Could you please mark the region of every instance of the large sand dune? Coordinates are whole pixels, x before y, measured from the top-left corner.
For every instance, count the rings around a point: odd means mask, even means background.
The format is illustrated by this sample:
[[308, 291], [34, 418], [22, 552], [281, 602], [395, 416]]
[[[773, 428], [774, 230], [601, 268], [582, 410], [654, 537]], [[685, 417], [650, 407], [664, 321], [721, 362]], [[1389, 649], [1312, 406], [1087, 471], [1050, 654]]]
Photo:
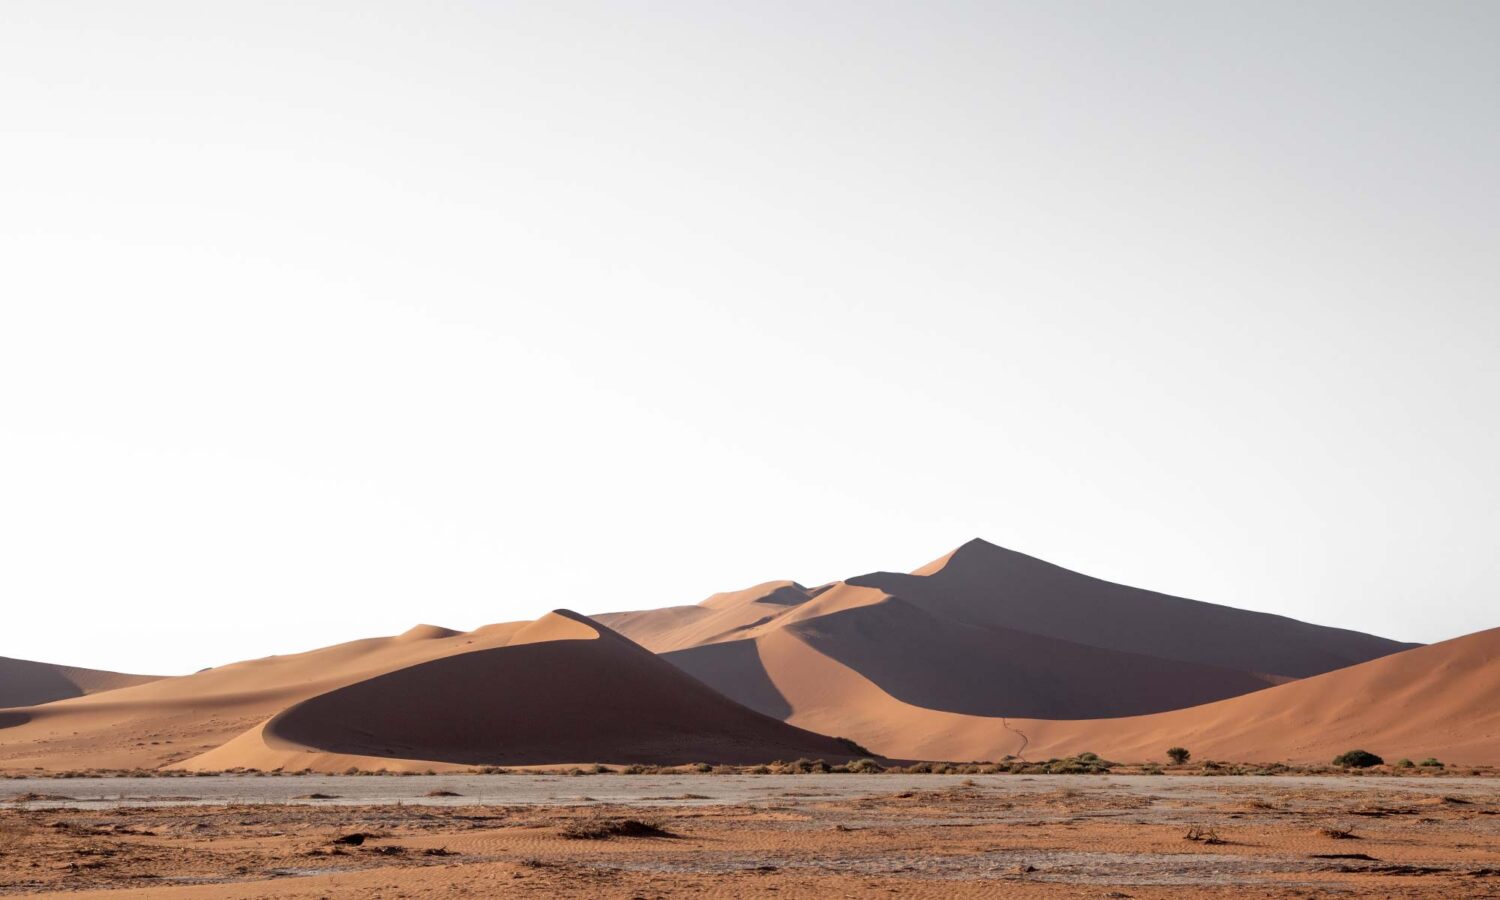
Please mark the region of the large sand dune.
[[916, 574], [878, 573], [849, 579], [849, 583], [877, 588], [927, 610], [966, 623], [1004, 627], [1090, 646], [1278, 676], [1306, 677], [1417, 646], [1355, 631], [1311, 624], [1290, 618], [1175, 597], [1097, 579], [976, 539]]
[[790, 582], [770, 582], [739, 593], [716, 595], [698, 606], [601, 616], [604, 621], [724, 693], [767, 714], [788, 718], [794, 709], [776, 685], [794, 678], [793, 673], [768, 671], [758, 642], [785, 630], [907, 704], [934, 710], [977, 715], [1072, 719], [1148, 714], [1232, 697], [1417, 646], [1359, 633], [1129, 588], [1092, 578], [980, 541], [972, 541], [912, 574], [877, 573], [810, 590]]
[[29, 706], [108, 691], [159, 680], [160, 676], [126, 674], [10, 658], [0, 656], [0, 708]]
[[392, 769], [443, 763], [467, 765], [539, 765], [565, 763], [757, 763], [802, 757], [849, 759], [852, 751], [845, 743], [791, 726], [730, 701], [639, 646], [575, 613], [559, 610], [530, 625], [505, 647], [464, 653], [411, 666], [340, 688], [294, 705], [238, 740], [182, 764], [182, 768], [219, 769], [238, 767], [336, 770], [379, 760]]
[[298, 654], [261, 658], [101, 693], [5, 711], [0, 720], [0, 769], [155, 768], [214, 748], [297, 702], [395, 669], [452, 654], [504, 645], [527, 623], [505, 623], [462, 634], [431, 626], [418, 626], [399, 636], [359, 640]]
[[1199, 759], [1325, 763], [1341, 751], [1361, 747], [1390, 759], [1435, 756], [1454, 763], [1493, 764], [1500, 760], [1500, 628], [1409, 651], [1231, 699], [1153, 715], [1107, 719], [1048, 720], [970, 716], [932, 710], [899, 701], [862, 675], [821, 653], [789, 631], [768, 636], [758, 648], [767, 670], [793, 712], [787, 720], [802, 727], [844, 733], [890, 757], [958, 760], [996, 759], [1011, 753], [1038, 759], [1089, 751], [1124, 760], [1160, 759], [1168, 746], [1188, 746]]
[[1087, 750], [1130, 760], [1159, 757], [1167, 745], [1188, 745], [1199, 758], [1319, 763], [1357, 745], [1389, 757], [1438, 755], [1459, 763], [1500, 761], [1500, 631], [1427, 647], [1110, 584], [976, 540], [910, 574], [878, 573], [811, 588], [790, 581], [770, 582], [688, 606], [588, 618], [565, 612], [463, 632], [422, 624], [401, 635], [227, 665], [190, 676], [121, 684], [112, 674], [19, 663], [23, 678], [0, 682], [23, 701], [0, 711], [0, 770], [103, 768], [449, 768], [469, 766], [650, 762], [757, 762], [801, 756], [847, 758], [843, 735], [893, 759], [971, 760], [1062, 755]]

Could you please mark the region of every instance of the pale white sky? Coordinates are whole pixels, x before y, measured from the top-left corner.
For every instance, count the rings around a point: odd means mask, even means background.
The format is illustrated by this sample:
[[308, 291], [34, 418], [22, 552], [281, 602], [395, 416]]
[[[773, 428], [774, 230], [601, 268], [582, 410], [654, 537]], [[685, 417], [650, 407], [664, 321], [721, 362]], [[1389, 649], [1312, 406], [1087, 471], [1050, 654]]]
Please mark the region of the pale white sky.
[[1500, 6], [1484, 3], [182, 3], [6, 1], [0, 22], [0, 655], [166, 674], [434, 623], [467, 628], [565, 606], [591, 612], [674, 604], [777, 577], [813, 582], [921, 564], [975, 535], [1110, 580], [1419, 641], [1499, 626], [1500, 410]]

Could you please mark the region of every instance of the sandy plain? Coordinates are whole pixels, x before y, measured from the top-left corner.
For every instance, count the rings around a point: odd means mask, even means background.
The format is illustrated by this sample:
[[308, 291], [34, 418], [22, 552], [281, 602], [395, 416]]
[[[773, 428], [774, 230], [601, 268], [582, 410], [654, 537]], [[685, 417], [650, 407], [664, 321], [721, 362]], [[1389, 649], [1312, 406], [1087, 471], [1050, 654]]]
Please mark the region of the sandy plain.
[[[64, 892], [109, 898], [564, 897], [1325, 897], [1500, 897], [1500, 779], [1437, 777], [944, 776], [940, 775], [662, 776], [504, 776], [117, 779], [113, 795], [91, 783], [58, 778], [0, 782], [10, 801], [0, 806], [0, 893]], [[662, 829], [661, 836], [597, 835], [632, 819]]]

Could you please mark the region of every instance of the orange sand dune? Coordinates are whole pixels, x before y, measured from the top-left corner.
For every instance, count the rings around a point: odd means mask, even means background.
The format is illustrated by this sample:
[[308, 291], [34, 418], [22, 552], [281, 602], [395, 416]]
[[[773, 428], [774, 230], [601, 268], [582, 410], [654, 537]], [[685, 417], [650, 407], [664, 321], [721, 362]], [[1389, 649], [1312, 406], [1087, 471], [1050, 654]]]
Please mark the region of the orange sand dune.
[[757, 649], [774, 684], [793, 711], [787, 720], [802, 727], [845, 734], [887, 756], [955, 760], [994, 759], [1016, 752], [1036, 759], [1088, 751], [1123, 760], [1159, 759], [1168, 746], [1185, 745], [1200, 759], [1325, 763], [1344, 749], [1364, 748], [1392, 760], [1405, 756], [1416, 760], [1431, 755], [1460, 764], [1500, 764], [1500, 629], [1494, 629], [1218, 702], [1146, 716], [1084, 720], [1005, 719], [940, 712], [901, 702], [860, 674], [822, 654], [788, 630], [765, 637]]
[[0, 708], [31, 706], [74, 697], [89, 695], [159, 680], [160, 676], [126, 674], [0, 657]]
[[176, 766], [185, 769], [278, 768], [338, 771], [350, 765], [399, 769], [441, 765], [533, 765], [567, 763], [753, 763], [801, 757], [850, 759], [850, 747], [831, 738], [801, 730], [733, 703], [632, 642], [576, 613], [560, 610], [526, 626], [509, 646], [443, 657], [371, 678], [298, 703], [233, 742]]
[[655, 652], [661, 653], [743, 637], [745, 631], [770, 623], [817, 595], [824, 589], [809, 589], [790, 581], [771, 581], [740, 591], [716, 594], [696, 606], [678, 606], [646, 611], [596, 614], [591, 618]]
[[505, 645], [527, 622], [488, 626], [467, 634], [421, 625], [400, 636], [360, 640], [299, 654], [267, 657], [96, 694], [7, 711], [0, 721], [0, 769], [154, 768], [212, 749], [297, 702], [392, 670], [452, 654]]
[[1368, 635], [1153, 593], [1098, 580], [980, 541], [972, 541], [912, 574], [874, 573], [809, 592], [790, 582], [771, 582], [736, 594], [718, 595], [699, 605], [602, 617], [626, 634], [726, 695], [767, 714], [789, 720], [795, 708], [779, 685], [791, 675], [769, 670], [759, 642], [784, 629], [907, 704], [934, 710], [977, 715], [1073, 719], [1148, 714], [1224, 699], [1415, 646]]
[[914, 574], [876, 573], [849, 579], [850, 584], [876, 588], [930, 612], [969, 624], [1004, 627], [1090, 646], [1257, 673], [1302, 678], [1418, 646], [1344, 629], [1315, 625], [1284, 617], [1180, 598], [1100, 580], [976, 539]]

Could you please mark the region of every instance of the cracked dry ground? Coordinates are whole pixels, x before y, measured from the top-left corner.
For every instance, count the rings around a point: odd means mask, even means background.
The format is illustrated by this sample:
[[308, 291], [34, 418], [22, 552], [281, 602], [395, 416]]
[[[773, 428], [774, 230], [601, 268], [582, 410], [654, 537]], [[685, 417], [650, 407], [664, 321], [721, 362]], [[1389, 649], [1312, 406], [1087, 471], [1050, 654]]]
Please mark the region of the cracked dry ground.
[[[1500, 792], [1490, 788], [1445, 795], [1404, 791], [1396, 781], [1351, 794], [1261, 779], [1184, 793], [1122, 788], [1086, 778], [1029, 794], [934, 777], [933, 788], [853, 800], [820, 798], [816, 781], [753, 805], [705, 806], [682, 802], [663, 806], [475, 807], [257, 805], [103, 810], [0, 810], [0, 893], [81, 892], [86, 896], [175, 898], [658, 897], [678, 896], [853, 897], [1319, 897], [1335, 895], [1394, 897], [1500, 897]], [[569, 838], [569, 830], [629, 817], [659, 824], [673, 837]], [[353, 834], [360, 843], [334, 843]]]

